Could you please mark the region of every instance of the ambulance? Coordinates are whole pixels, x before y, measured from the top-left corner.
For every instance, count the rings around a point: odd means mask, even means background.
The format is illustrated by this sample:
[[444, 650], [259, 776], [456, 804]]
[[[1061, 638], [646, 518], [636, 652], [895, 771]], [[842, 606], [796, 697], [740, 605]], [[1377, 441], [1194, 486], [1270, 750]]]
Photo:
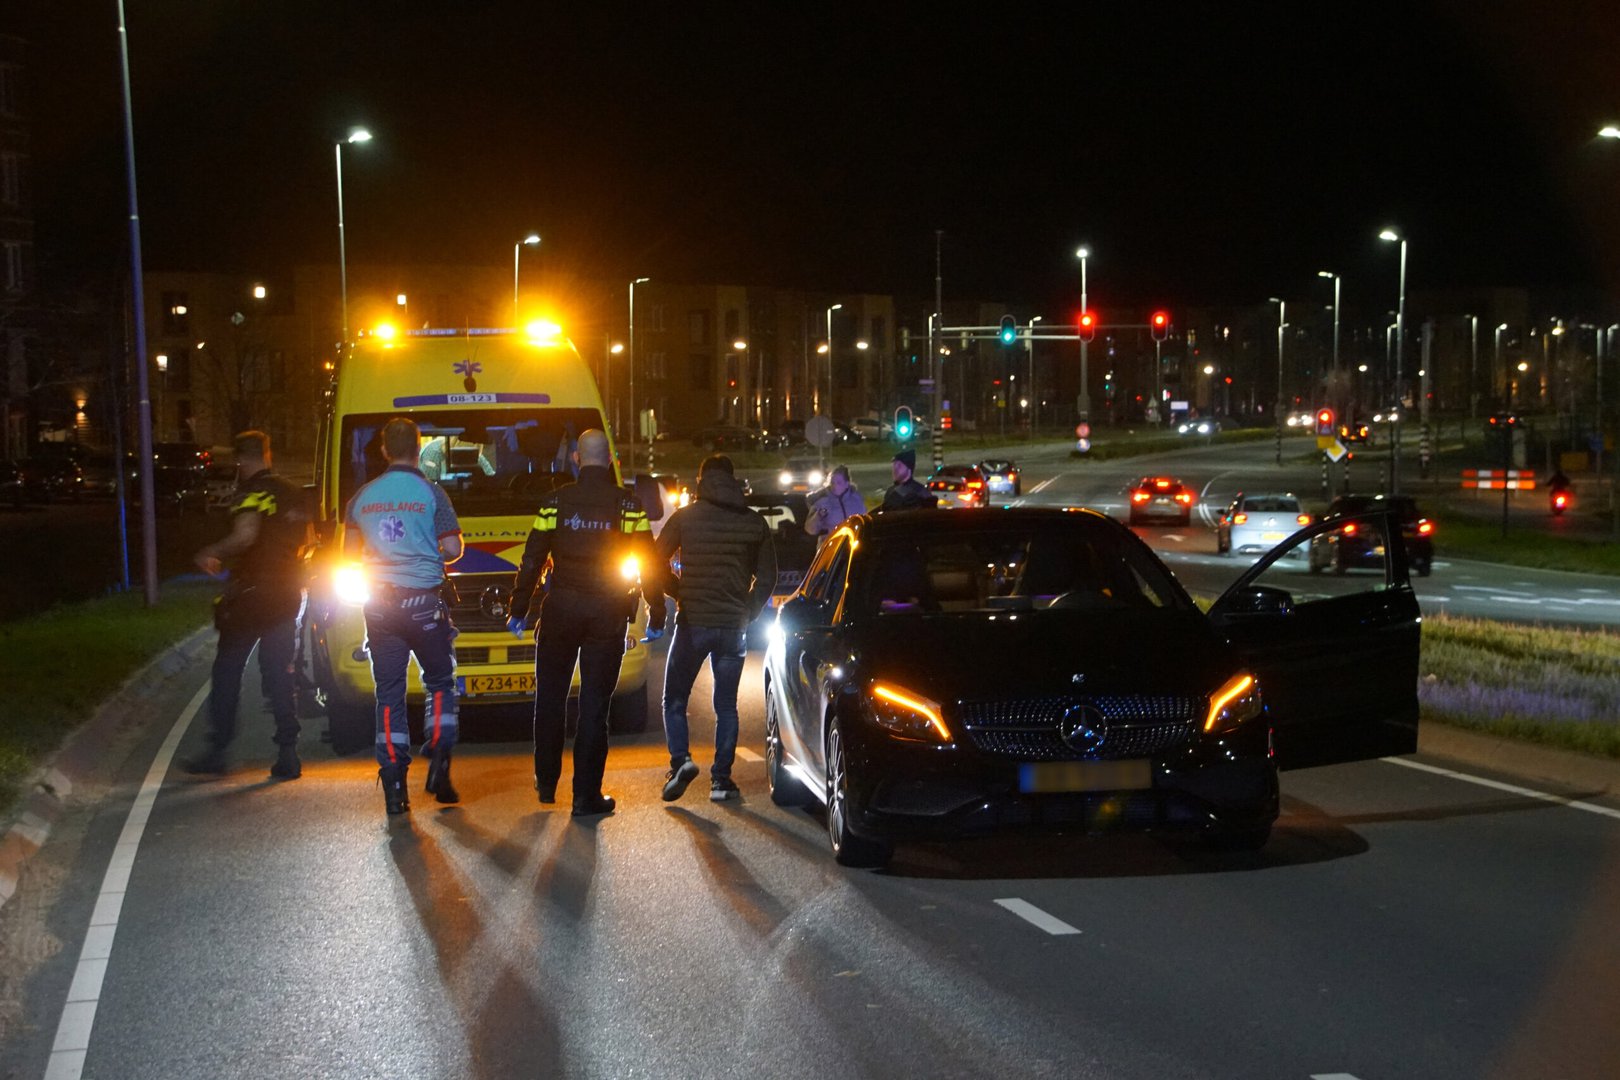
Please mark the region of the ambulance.
[[[310, 671], [338, 750], [356, 749], [373, 741], [373, 686], [362, 608], [369, 590], [360, 563], [343, 557], [344, 511], [356, 490], [387, 467], [379, 439], [382, 426], [394, 416], [408, 416], [420, 426], [422, 474], [448, 492], [463, 530], [464, 555], [448, 568], [458, 690], [466, 730], [478, 706], [529, 703], [533, 695], [535, 650], [532, 629], [540, 604], [530, 606], [530, 633], [519, 641], [505, 629], [514, 578], [541, 497], [574, 478], [570, 454], [580, 431], [606, 428], [599, 391], [587, 364], [555, 323], [535, 323], [521, 329], [398, 331], [386, 326], [364, 333], [336, 370], [321, 424], [316, 482], [319, 547], [315, 557], [307, 620]], [[646, 607], [638, 603], [636, 619], [625, 628], [625, 653], [609, 721], [615, 731], [643, 731], [648, 715]], [[420, 670], [411, 663], [409, 700], [421, 702]]]

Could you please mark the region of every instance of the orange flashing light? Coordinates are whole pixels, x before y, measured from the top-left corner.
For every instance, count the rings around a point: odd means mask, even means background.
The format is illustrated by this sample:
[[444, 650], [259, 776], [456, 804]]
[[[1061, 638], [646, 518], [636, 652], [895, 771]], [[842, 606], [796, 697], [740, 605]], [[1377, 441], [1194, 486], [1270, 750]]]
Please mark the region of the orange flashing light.
[[1233, 678], [1217, 694], [1212, 697], [1204, 726], [1205, 732], [1212, 732], [1222, 713], [1229, 704], [1250, 691], [1254, 684], [1253, 676], [1245, 674]]
[[931, 727], [942, 741], [948, 742], [952, 740], [951, 733], [945, 724], [937, 706], [933, 703], [913, 697], [897, 689], [881, 683], [873, 684], [872, 691], [874, 696], [915, 713], [927, 719]]

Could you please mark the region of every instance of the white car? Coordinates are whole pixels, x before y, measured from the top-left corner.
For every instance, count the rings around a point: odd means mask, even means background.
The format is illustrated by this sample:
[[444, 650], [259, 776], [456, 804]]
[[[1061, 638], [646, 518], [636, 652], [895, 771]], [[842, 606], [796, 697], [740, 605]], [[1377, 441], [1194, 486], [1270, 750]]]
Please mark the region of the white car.
[[[1248, 494], [1239, 492], [1217, 521], [1217, 554], [1264, 553], [1296, 531], [1312, 522], [1312, 517], [1304, 511], [1298, 498], [1293, 493], [1266, 493]], [[1296, 553], [1303, 554], [1303, 546]]]
[[851, 420], [848, 426], [866, 440], [878, 440], [887, 441], [891, 439], [893, 435], [892, 422], [876, 417], [859, 417]]

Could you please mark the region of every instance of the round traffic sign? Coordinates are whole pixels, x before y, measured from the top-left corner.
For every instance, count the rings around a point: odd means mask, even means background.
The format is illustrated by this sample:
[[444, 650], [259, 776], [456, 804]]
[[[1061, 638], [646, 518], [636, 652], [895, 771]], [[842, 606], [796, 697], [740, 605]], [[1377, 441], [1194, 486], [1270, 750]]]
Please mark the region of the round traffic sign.
[[1076, 435], [1081, 439], [1085, 439], [1089, 437], [1091, 429], [1089, 423], [1085, 422], [1080, 422], [1076, 428]]
[[1077, 440], [1076, 449], [1082, 453], [1088, 452], [1091, 444], [1089, 439], [1083, 437]]
[[822, 448], [832, 446], [835, 436], [835, 427], [832, 421], [824, 416], [815, 416], [805, 423], [805, 439], [809, 444]]

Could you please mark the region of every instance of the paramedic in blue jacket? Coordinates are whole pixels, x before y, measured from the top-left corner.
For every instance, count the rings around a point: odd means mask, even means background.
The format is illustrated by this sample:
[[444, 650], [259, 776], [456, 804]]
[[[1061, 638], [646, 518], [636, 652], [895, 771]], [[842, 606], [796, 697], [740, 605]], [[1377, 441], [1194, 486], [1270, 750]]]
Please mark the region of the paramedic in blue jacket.
[[444, 804], [459, 800], [450, 778], [450, 755], [458, 730], [453, 647], [454, 631], [442, 592], [446, 565], [459, 559], [464, 549], [458, 520], [447, 493], [418, 469], [420, 433], [415, 421], [399, 416], [385, 423], [380, 437], [388, 469], [357, 491], [345, 511], [345, 552], [361, 555], [371, 593], [364, 610], [376, 695], [376, 751], [388, 815], [401, 814], [410, 809], [405, 776], [410, 760], [406, 700], [407, 668], [412, 652], [420, 665], [426, 697], [423, 754], [430, 756], [425, 788]]

